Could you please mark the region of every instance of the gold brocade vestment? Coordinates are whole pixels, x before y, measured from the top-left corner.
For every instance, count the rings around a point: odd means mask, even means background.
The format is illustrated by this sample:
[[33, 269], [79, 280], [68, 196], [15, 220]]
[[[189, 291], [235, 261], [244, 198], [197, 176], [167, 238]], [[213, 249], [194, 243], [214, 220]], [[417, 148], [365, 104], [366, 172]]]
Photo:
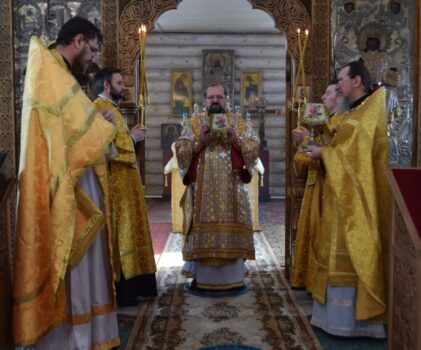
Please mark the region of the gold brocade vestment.
[[117, 131], [114, 141], [118, 153], [110, 162], [110, 185], [112, 216], [112, 229], [117, 241], [114, 257], [118, 271], [120, 266], [125, 278], [128, 279], [138, 275], [155, 273], [156, 269], [144, 193], [137, 162], [134, 144], [126, 123], [118, 109], [114, 107], [109, 100], [99, 97], [94, 103], [98, 110], [111, 110], [115, 117], [115, 123]]
[[326, 173], [323, 195], [323, 210], [319, 237], [314, 244], [317, 263], [317, 280], [312, 289], [314, 299], [320, 303], [325, 303], [327, 285], [353, 287], [357, 289], [356, 308], [355, 313], [356, 319], [377, 322], [386, 322], [387, 308], [388, 268], [391, 210], [391, 198], [389, 186], [384, 173], [388, 165], [387, 119], [384, 88], [380, 88], [354, 109], [344, 114], [344, 119], [330, 144], [322, 148], [322, 158]]
[[[164, 167], [164, 172], [165, 176], [171, 175], [171, 201], [172, 223], [172, 233], [183, 233], [183, 210], [180, 206], [180, 201], [186, 188], [183, 184], [179, 171], [175, 153], [175, 149], [173, 149], [173, 156]], [[253, 176], [251, 182], [247, 186], [252, 215], [253, 231], [260, 231], [258, 216], [258, 205], [259, 177], [259, 172], [264, 171], [263, 164], [259, 170], [259, 166], [257, 166], [256, 171]], [[175, 147], [175, 143], [173, 143], [174, 147]]]
[[[312, 287], [317, 279], [317, 265], [315, 260], [314, 243], [317, 239], [322, 208], [321, 204], [322, 202], [324, 179], [325, 174], [324, 169], [320, 161], [315, 161], [305, 156], [300, 146], [294, 158], [295, 163], [308, 167], [307, 179], [303, 198], [297, 227], [296, 240], [290, 283], [292, 287], [304, 287], [311, 293]], [[318, 137], [317, 141], [323, 145], [328, 145], [336, 131], [335, 127], [342, 118], [341, 115], [335, 115], [330, 118], [329, 123], [323, 129], [323, 133]], [[304, 143], [310, 138], [308, 137], [302, 142]]]
[[[110, 232], [108, 196], [108, 177], [105, 155], [107, 147], [114, 137], [115, 129], [96, 110], [68, 69], [61, 55], [56, 50], [48, 51], [36, 37], [31, 37], [23, 99], [21, 148], [19, 172], [16, 247], [16, 259], [13, 290], [13, 321], [14, 341], [16, 345], [32, 344], [58, 324], [65, 322], [75, 324], [81, 320], [67, 313], [67, 298], [64, 280], [69, 270], [79, 262], [104, 226]], [[76, 182], [87, 168], [93, 168], [102, 190], [105, 213], [101, 211]], [[100, 305], [97, 309], [93, 308], [92, 314], [105, 314], [115, 309], [115, 302], [110, 305]], [[112, 250], [112, 237], [107, 234], [107, 247], [110, 257]], [[113, 289], [111, 281], [108, 288]], [[113, 267], [109, 260], [111, 272]], [[92, 317], [91, 313], [84, 318]]]
[[[250, 207], [246, 186], [241, 180], [237, 172], [233, 171], [231, 155], [231, 146], [215, 140], [200, 152], [197, 168], [197, 176], [194, 182], [188, 186], [182, 202], [184, 207], [184, 233], [187, 235], [183, 247], [183, 260], [200, 260], [214, 266], [222, 265], [228, 261], [240, 258], [245, 259], [254, 259], [253, 231]], [[201, 123], [209, 123], [209, 117], [205, 114], [190, 117], [193, 134], [192, 137], [180, 137], [176, 144], [176, 153], [180, 172], [183, 178], [191, 165], [200, 132]], [[259, 139], [253, 134], [247, 135], [245, 122], [240, 115], [228, 114], [228, 125], [237, 125], [237, 135], [241, 149], [241, 154], [247, 170], [252, 173], [259, 153]]]

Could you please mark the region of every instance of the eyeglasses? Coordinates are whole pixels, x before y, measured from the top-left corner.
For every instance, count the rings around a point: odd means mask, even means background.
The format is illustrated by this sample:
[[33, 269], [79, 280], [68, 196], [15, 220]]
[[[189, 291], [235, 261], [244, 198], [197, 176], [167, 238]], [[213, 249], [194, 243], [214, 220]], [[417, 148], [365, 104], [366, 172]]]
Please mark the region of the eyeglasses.
[[83, 40], [87, 43], [92, 53], [95, 54], [99, 51], [99, 48], [90, 44], [91, 43], [87, 40], [89, 39], [84, 38]]
[[341, 79], [343, 78], [338, 78], [338, 84], [340, 84], [349, 79], [350, 79], [352, 78], [348, 76], [347, 78]]
[[219, 95], [212, 95], [205, 97], [209, 100], [212, 100], [216, 98], [216, 99], [220, 100], [225, 99], [225, 96]]

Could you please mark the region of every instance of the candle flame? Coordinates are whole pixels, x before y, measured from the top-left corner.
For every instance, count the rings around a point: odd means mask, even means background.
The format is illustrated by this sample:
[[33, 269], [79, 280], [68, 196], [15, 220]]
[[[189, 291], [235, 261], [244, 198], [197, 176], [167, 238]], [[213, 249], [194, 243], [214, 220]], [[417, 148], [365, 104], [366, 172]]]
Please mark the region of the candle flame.
[[301, 30], [299, 27], [297, 30], [298, 35], [299, 33], [300, 35]]
[[141, 27], [141, 31], [145, 33], [147, 32], [147, 29], [145, 24], [142, 24]]
[[309, 31], [307, 28], [305, 31], [305, 35], [308, 36], [309, 35]]

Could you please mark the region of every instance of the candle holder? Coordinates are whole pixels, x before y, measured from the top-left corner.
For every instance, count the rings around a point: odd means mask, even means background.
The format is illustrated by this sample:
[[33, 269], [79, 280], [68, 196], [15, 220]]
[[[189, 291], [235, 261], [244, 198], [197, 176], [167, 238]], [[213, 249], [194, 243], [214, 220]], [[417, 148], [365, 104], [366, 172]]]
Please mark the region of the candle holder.
[[[295, 79], [292, 96], [288, 102], [288, 108], [292, 111], [300, 114], [303, 107], [307, 102], [307, 97], [308, 99], [306, 88], [305, 77], [304, 62], [305, 52], [307, 47], [309, 32], [308, 28], [304, 32], [304, 36], [301, 35], [301, 29], [299, 28], [297, 29], [298, 41], [299, 54], [298, 61], [298, 66]], [[302, 94], [298, 94], [298, 85], [302, 86]], [[298, 118], [298, 126], [300, 122]]]
[[145, 113], [146, 105], [150, 103], [147, 89], [147, 85], [145, 67], [145, 63], [146, 53], [145, 55], [146, 44], [147, 28], [145, 24], [142, 24], [139, 28], [138, 33], [139, 31], [139, 82], [138, 89], [139, 87], [138, 95], [139, 121], [140, 128], [145, 128]]
[[139, 119], [140, 117], [139, 123], [139, 127], [143, 129], [146, 129], [145, 124], [145, 112], [147, 101], [145, 96], [141, 95], [139, 95], [139, 103], [138, 107], [139, 111]]

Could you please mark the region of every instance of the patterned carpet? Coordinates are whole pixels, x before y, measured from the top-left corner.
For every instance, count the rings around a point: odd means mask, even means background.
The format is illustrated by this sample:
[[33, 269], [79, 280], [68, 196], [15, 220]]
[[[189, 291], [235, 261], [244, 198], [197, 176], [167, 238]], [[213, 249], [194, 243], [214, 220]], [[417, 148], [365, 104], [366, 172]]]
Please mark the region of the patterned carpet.
[[[296, 305], [297, 300], [309, 319], [311, 315], [311, 297], [303, 291], [291, 291], [281, 274], [284, 262], [285, 235], [284, 228], [285, 204], [283, 200], [259, 203], [259, 218], [261, 231], [258, 248], [258, 262], [249, 266], [252, 270], [249, 286], [251, 290], [247, 295], [227, 299], [224, 304], [218, 304], [222, 299], [212, 300], [213, 304], [203, 305], [203, 298], [188, 296], [182, 291], [184, 279], [178, 272], [182, 263], [179, 251], [179, 241], [174, 236], [167, 242], [171, 229], [171, 218], [170, 203], [159, 200], [148, 200], [148, 212], [156, 259], [159, 267], [158, 281], [159, 285], [159, 297], [155, 300], [142, 300], [140, 307], [121, 308], [118, 315], [121, 344], [119, 349], [177, 350], [222, 349], [226, 350], [254, 348], [267, 349], [308, 349], [341, 350], [386, 350], [388, 341], [363, 338], [345, 338], [331, 336], [316, 328], [312, 331], [300, 310], [296, 310], [292, 322], [283, 322], [294, 314], [286, 305]], [[223, 325], [227, 323], [234, 324], [240, 318], [243, 325], [243, 318], [247, 319], [247, 331], [252, 330], [260, 332], [266, 345], [259, 346], [259, 341], [249, 343], [247, 335]], [[303, 330], [304, 337], [313, 339], [310, 344], [293, 345], [288, 342]], [[277, 345], [273, 335], [293, 334], [285, 344]], [[250, 298], [254, 300], [247, 299], [245, 307], [238, 312], [237, 298]], [[264, 248], [270, 258], [261, 258], [261, 247], [267, 247], [269, 241], [270, 248]], [[207, 327], [200, 335], [204, 338], [200, 340], [196, 328]], [[272, 319], [271, 328], [262, 321]], [[186, 340], [194, 335], [193, 345]], [[315, 332], [322, 347], [314, 339]], [[245, 309], [248, 313], [248, 320], [243, 314]], [[194, 303], [194, 298], [200, 300], [200, 304]], [[161, 255], [164, 249], [168, 254]], [[262, 288], [269, 288], [265, 292]], [[261, 324], [250, 324], [254, 322]]]
[[183, 286], [185, 279], [179, 272], [182, 265], [181, 252], [182, 237], [178, 235], [171, 235], [158, 264], [159, 270], [157, 278], [160, 292], [158, 298], [141, 303], [138, 315], [128, 342], [126, 349], [162, 350], [195, 350], [211, 346], [233, 344], [259, 348], [263, 350], [299, 349], [321, 349], [318, 340], [299, 307], [281, 272], [280, 265], [264, 235], [255, 234], [256, 261], [248, 261], [250, 272], [248, 283], [249, 290], [246, 294], [234, 297], [218, 298], [203, 298], [184, 293]]

